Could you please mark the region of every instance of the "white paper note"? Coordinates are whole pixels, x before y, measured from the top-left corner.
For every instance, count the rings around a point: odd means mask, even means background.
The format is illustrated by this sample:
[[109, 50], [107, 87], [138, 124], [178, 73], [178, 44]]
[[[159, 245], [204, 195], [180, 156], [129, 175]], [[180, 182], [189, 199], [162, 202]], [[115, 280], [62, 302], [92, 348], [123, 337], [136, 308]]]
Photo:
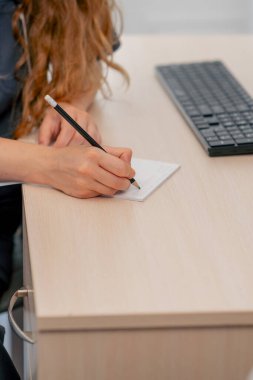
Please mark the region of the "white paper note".
[[138, 183], [142, 189], [138, 189], [132, 185], [131, 185], [127, 191], [118, 193], [113, 196], [114, 198], [118, 198], [137, 201], [143, 201], [168, 178], [180, 167], [178, 164], [149, 160], [133, 158], [131, 165], [136, 171], [135, 179]]

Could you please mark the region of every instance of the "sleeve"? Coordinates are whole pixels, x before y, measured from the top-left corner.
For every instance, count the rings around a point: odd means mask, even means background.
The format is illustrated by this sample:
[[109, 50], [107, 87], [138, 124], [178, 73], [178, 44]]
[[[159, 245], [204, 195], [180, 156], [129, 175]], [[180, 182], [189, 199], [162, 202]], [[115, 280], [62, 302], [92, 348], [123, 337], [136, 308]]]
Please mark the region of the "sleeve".
[[13, 7], [12, 2], [9, 6], [8, 2], [4, 9], [1, 7], [0, 20], [1, 51], [0, 58], [0, 114], [4, 112], [9, 108], [13, 101], [16, 95], [18, 85], [17, 81], [14, 76], [14, 72], [16, 63], [21, 54], [21, 48], [15, 40], [12, 33], [12, 29], [11, 25], [12, 15], [14, 11], [15, 7]]

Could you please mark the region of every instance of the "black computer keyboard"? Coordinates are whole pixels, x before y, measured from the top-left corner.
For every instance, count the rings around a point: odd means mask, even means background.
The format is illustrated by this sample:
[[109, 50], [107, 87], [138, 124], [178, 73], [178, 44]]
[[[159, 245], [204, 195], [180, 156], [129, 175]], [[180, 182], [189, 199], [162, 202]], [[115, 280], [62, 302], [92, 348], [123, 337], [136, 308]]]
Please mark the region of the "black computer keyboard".
[[204, 148], [210, 156], [215, 156], [232, 155], [253, 153], [253, 100], [222, 62], [218, 61], [183, 64], [164, 65], [156, 67], [156, 71], [163, 86], [172, 98], [185, 118], [189, 125]]

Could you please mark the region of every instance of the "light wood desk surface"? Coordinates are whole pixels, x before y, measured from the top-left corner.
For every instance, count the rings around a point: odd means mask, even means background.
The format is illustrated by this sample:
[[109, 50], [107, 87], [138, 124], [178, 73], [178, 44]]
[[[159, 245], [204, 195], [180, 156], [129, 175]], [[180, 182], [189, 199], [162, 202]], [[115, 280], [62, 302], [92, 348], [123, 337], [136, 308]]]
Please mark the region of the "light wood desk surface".
[[181, 169], [143, 203], [102, 198], [86, 200], [74, 199], [52, 189], [29, 185], [23, 186], [25, 211], [38, 331], [83, 330], [125, 328], [161, 328], [213, 326], [253, 326], [253, 155], [209, 158], [156, 79], [153, 67], [157, 64], [219, 59], [223, 60], [248, 91], [253, 96], [253, 37], [245, 36], [188, 37], [148, 36], [127, 36], [122, 39], [122, 47], [115, 57], [129, 72], [132, 82], [128, 91], [124, 90], [119, 74], [110, 74], [110, 81], [114, 96], [110, 101], [98, 99], [92, 110], [107, 145], [132, 147], [134, 156], [181, 164]]

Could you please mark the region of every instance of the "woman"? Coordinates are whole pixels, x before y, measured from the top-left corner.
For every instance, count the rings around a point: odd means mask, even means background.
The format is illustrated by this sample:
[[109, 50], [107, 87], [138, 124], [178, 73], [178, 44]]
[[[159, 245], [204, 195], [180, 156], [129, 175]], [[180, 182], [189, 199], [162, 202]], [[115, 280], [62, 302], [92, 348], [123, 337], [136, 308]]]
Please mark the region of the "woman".
[[[131, 150], [122, 148], [106, 148], [110, 154], [89, 146], [77, 132], [71, 127], [52, 109], [47, 108], [44, 96], [48, 93], [59, 102], [71, 116], [100, 143], [100, 135], [93, 120], [87, 112], [97, 90], [106, 82], [103, 73], [103, 67], [111, 67], [125, 75], [123, 69], [111, 60], [114, 42], [114, 36], [111, 15], [115, 5], [113, 1], [101, 0], [24, 0], [20, 2], [12, 0], [0, 0], [0, 143], [0, 181], [15, 181], [49, 185], [72, 196], [83, 198], [93, 197], [101, 194], [111, 195], [120, 190], [129, 188], [129, 178], [134, 177], [134, 171], [131, 167]], [[8, 285], [11, 272], [11, 258], [13, 234], [20, 222], [21, 208], [20, 186], [0, 187], [0, 209], [1, 213], [0, 236], [0, 295]], [[11, 137], [19, 138], [29, 133], [33, 127], [39, 127], [38, 144], [27, 144]]]

